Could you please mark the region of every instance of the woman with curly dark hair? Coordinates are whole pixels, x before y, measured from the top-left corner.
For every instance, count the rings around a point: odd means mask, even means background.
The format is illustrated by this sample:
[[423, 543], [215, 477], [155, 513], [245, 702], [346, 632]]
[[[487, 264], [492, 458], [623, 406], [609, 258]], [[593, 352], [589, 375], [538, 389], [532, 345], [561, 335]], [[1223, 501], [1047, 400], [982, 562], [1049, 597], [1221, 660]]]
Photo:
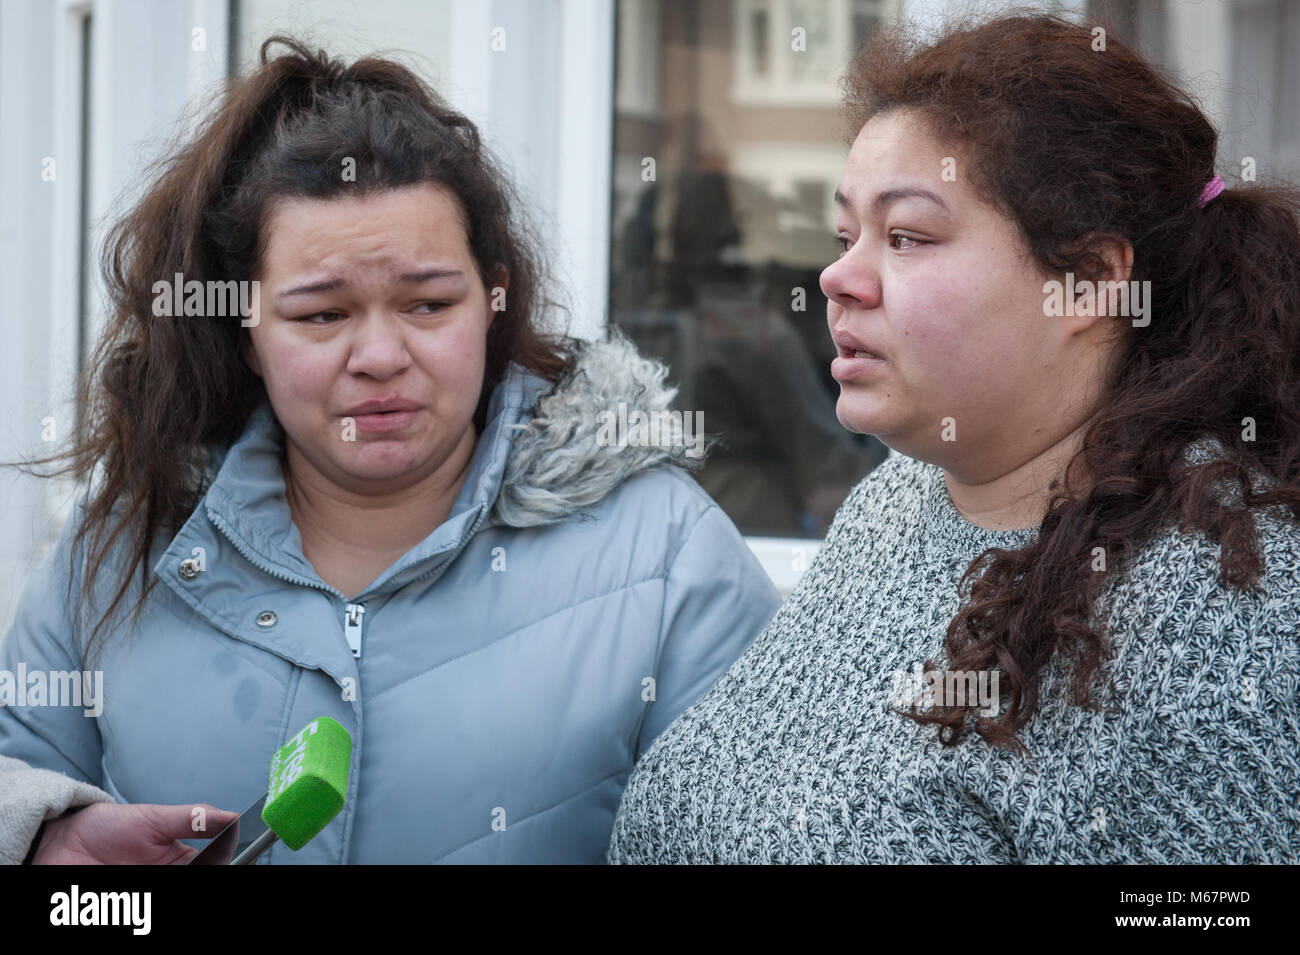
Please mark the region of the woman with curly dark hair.
[[1300, 862], [1300, 236], [1296, 190], [1216, 175], [1216, 132], [1191, 99], [1120, 42], [1097, 43], [1090, 29], [1052, 16], [1025, 16], [951, 28], [931, 43], [915, 43], [903, 27], [875, 35], [853, 61], [845, 83], [853, 143], [837, 198], [841, 256], [822, 273], [844, 426], [878, 436], [897, 453], [849, 494], [816, 560], [771, 624], [725, 677], [663, 734], [639, 764], [622, 802], [610, 848], [611, 861], [1136, 862]]
[[[114, 314], [83, 388], [81, 442], [69, 451], [73, 473], [96, 478], [26, 591], [13, 628], [0, 645], [0, 673], [37, 677], [37, 684], [0, 688], [0, 860], [146, 862], [187, 860], [193, 804], [241, 809], [266, 788], [271, 755], [300, 728], [327, 715], [352, 734], [351, 778], [343, 812], [305, 848], [271, 847], [269, 862], [601, 862], [623, 782], [652, 738], [720, 675], [769, 619], [780, 597], [734, 526], [683, 469], [701, 459], [703, 433], [672, 410], [662, 367], [637, 355], [626, 341], [577, 342], [548, 325], [538, 242], [475, 127], [399, 63], [373, 56], [347, 64], [291, 41], [269, 39], [258, 68], [237, 81], [194, 138], [166, 158], [142, 200], [111, 234], [105, 261]], [[94, 699], [73, 707], [30, 690], [81, 665]]]

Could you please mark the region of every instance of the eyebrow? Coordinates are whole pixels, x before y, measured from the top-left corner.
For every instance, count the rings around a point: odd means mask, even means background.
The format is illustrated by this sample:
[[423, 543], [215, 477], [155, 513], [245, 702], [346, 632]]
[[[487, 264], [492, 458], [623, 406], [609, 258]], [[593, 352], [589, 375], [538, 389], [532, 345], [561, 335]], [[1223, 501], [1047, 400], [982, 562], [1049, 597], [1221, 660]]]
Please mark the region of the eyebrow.
[[[395, 276], [396, 281], [406, 284], [416, 284], [442, 278], [455, 278], [462, 277], [464, 273], [458, 269], [434, 268], [417, 272], [405, 273]], [[331, 291], [345, 287], [348, 283], [346, 279], [336, 278], [301, 285], [278, 293], [276, 297], [281, 298], [299, 295], [306, 295]]]
[[[875, 211], [880, 211], [895, 201], [907, 198], [920, 198], [929, 200], [935, 203], [946, 212], [952, 212], [939, 195], [931, 191], [915, 187], [900, 187], [883, 191], [877, 194], [872, 202], [872, 206]], [[848, 198], [837, 188], [834, 195], [834, 200], [837, 206], [851, 212], [851, 205]]]

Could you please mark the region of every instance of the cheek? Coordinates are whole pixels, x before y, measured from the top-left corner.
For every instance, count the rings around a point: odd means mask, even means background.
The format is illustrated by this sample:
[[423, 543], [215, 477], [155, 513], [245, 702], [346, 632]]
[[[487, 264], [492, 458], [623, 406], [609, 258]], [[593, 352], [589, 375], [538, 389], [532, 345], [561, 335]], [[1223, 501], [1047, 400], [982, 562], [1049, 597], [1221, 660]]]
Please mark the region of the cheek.
[[327, 393], [340, 361], [328, 345], [316, 344], [309, 347], [301, 343], [284, 342], [272, 350], [261, 352], [263, 369], [267, 380], [267, 389], [270, 394], [319, 402]]
[[445, 407], [474, 407], [477, 403], [484, 370], [486, 347], [486, 327], [481, 323], [465, 321], [432, 334], [422, 336], [411, 343], [411, 347], [416, 350], [416, 359], [432, 381], [435, 399]]
[[998, 382], [1006, 380], [1013, 364], [1024, 336], [1033, 332], [1025, 323], [1021, 289], [1008, 287], [1008, 277], [981, 267], [981, 261], [949, 262], [943, 268], [911, 282], [897, 298], [901, 306], [894, 316], [894, 337], [903, 351], [900, 364], [910, 384], [947, 406], [968, 407], [981, 404], [984, 397], [999, 392]]
[[977, 326], [977, 311], [959, 285], [945, 275], [937, 275], [931, 280], [913, 281], [895, 297], [891, 312], [893, 339], [899, 354], [898, 367], [912, 388], [940, 397], [965, 381], [972, 356], [971, 328]]

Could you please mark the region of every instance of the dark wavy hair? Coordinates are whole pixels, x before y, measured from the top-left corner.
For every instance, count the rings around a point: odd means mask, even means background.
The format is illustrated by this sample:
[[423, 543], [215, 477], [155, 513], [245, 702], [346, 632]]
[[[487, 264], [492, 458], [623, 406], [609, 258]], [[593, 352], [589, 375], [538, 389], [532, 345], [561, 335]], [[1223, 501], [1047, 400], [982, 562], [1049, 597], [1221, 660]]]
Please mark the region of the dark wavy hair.
[[[112, 307], [105, 332], [77, 385], [80, 429], [71, 450], [23, 463], [27, 467], [65, 460], [66, 466], [38, 476], [103, 474], [91, 488], [71, 553], [88, 546], [80, 597], [88, 599], [109, 553], [122, 541], [127, 553], [115, 594], [82, 651], [87, 662], [108, 621], [121, 608], [137, 572], [142, 586], [131, 617], [137, 621], [156, 580], [149, 577], [149, 551], [159, 532], [176, 533], [203, 498], [208, 478], [204, 465], [211, 448], [228, 449], [266, 395], [264, 385], [240, 357], [248, 330], [230, 317], [157, 318], [153, 314], [154, 284], [181, 272], [186, 281], [244, 281], [256, 279], [268, 211], [277, 198], [355, 196], [424, 183], [439, 183], [457, 198], [475, 265], [486, 286], [502, 265], [509, 273], [509, 297], [487, 333], [485, 371], [474, 422], [482, 429], [491, 392], [512, 361], [554, 382], [572, 367], [573, 354], [565, 338], [542, 331], [538, 319], [546, 306], [543, 247], [522, 212], [519, 199], [469, 120], [448, 107], [413, 71], [388, 59], [367, 56], [348, 65], [286, 36], [272, 36], [261, 45], [259, 67], [231, 81], [224, 98], [189, 141], [177, 145], [152, 168], [153, 182], [137, 205], [111, 229], [100, 261]], [[355, 159], [355, 181], [342, 177], [344, 158]], [[288, 50], [270, 59], [267, 51], [277, 44]]]
[[[1229, 188], [1201, 209], [1197, 200], [1215, 172], [1217, 133], [1193, 100], [1130, 48], [1108, 36], [1104, 51], [1094, 50], [1092, 29], [1051, 15], [1014, 15], [950, 25], [928, 43], [902, 24], [874, 33], [853, 60], [843, 82], [850, 137], [874, 116], [900, 110], [921, 117], [934, 137], [963, 151], [975, 190], [1016, 223], [1033, 260], [1046, 271], [1098, 276], [1102, 265], [1092, 245], [1097, 236], [1122, 237], [1133, 245], [1132, 281], [1151, 281], [1152, 319], [1143, 329], [1124, 325], [1116, 368], [1066, 474], [1084, 477], [1057, 485], [1034, 541], [1018, 549], [989, 548], [972, 561], [959, 582], [960, 610], [947, 628], [945, 647], [951, 669], [964, 671], [999, 670], [1004, 712], [975, 719], [968, 708], [938, 705], [901, 714], [935, 726], [944, 745], [956, 745], [970, 720], [984, 741], [1026, 754], [1017, 734], [1036, 712], [1043, 670], [1056, 653], [1072, 663], [1072, 703], [1095, 707], [1093, 687], [1113, 648], [1094, 625], [1093, 606], [1109, 575], [1124, 574], [1126, 560], [1169, 524], [1203, 533], [1220, 546], [1220, 583], [1246, 589], [1256, 584], [1264, 566], [1252, 512], [1276, 505], [1289, 520], [1300, 520], [1300, 193], [1286, 182], [1243, 184], [1229, 176]], [[1206, 436], [1219, 440], [1224, 454], [1196, 466], [1183, 460], [1184, 448]], [[1105, 572], [1089, 572], [1096, 547], [1108, 557]], [[1245, 417], [1256, 421], [1255, 441], [1242, 440]], [[1224, 503], [1223, 486], [1239, 492], [1237, 503]]]

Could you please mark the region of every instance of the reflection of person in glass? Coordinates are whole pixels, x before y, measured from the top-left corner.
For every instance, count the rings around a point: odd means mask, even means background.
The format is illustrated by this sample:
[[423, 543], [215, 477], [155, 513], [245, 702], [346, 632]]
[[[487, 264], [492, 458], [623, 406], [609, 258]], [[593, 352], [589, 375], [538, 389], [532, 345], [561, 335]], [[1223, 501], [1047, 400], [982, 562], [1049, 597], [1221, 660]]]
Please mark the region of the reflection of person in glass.
[[762, 301], [761, 286], [745, 267], [724, 265], [724, 251], [742, 240], [725, 171], [708, 169], [683, 176], [671, 225], [673, 258], [669, 266], [669, 288], [673, 305], [692, 309], [697, 330], [694, 399], [710, 433], [722, 437], [699, 481], [745, 532], [762, 536], [822, 535], [847, 491], [885, 456], [880, 443], [862, 444], [840, 426], [816, 364], [803, 338], [785, 315]]

